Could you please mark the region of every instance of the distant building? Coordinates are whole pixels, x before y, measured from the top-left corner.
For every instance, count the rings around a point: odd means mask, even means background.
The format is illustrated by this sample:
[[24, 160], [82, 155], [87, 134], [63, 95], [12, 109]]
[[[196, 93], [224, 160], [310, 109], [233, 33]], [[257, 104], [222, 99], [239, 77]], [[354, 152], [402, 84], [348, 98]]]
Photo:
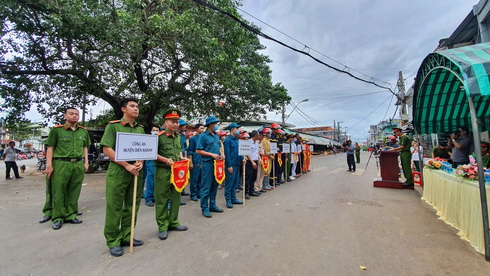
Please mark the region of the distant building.
[[394, 119], [390, 121], [382, 121], [376, 125], [372, 125], [371, 124], [369, 134], [370, 132], [370, 137], [368, 143], [370, 144], [374, 144], [378, 143], [384, 139], [382, 138], [388, 137], [393, 135], [393, 131], [392, 129], [397, 127], [401, 127], [401, 123], [402, 124], [400, 119]]

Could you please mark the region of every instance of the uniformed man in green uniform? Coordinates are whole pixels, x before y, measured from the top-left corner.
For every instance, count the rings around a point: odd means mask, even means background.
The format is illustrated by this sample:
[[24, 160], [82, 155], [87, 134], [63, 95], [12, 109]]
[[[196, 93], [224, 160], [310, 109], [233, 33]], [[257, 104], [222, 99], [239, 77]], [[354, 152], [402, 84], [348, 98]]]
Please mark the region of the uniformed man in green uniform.
[[[110, 254], [117, 257], [123, 255], [122, 246], [130, 246], [131, 225], [134, 185], [134, 176], [138, 176], [136, 214], [139, 208], [143, 184], [143, 173], [139, 173], [143, 166], [143, 162], [141, 160], [133, 162], [119, 161], [115, 162], [116, 133], [120, 132], [144, 134], [144, 128], [135, 121], [139, 114], [138, 101], [132, 98], [126, 98], [121, 101], [121, 109], [124, 114], [121, 120], [112, 121], [106, 126], [105, 131], [100, 143], [103, 147], [103, 151], [111, 160], [106, 176], [106, 214], [104, 232], [107, 245], [110, 249]], [[139, 246], [143, 245], [143, 241], [134, 239], [133, 246]]]
[[399, 146], [390, 151], [396, 151], [400, 152], [400, 158], [403, 171], [406, 181], [403, 185], [406, 186], [412, 186], [414, 185], [412, 177], [411, 162], [411, 154], [410, 150], [411, 144], [411, 139], [407, 135], [403, 134], [401, 128], [394, 128], [393, 131], [395, 136], [400, 138]]
[[181, 195], [170, 182], [171, 178], [171, 169], [173, 162], [188, 159], [183, 157], [182, 149], [181, 137], [178, 132], [179, 124], [181, 113], [178, 109], [169, 109], [164, 114], [165, 123], [164, 124], [164, 130], [158, 133], [158, 155], [155, 164], [156, 168], [155, 177], [155, 184], [154, 191], [155, 199], [156, 219], [159, 233], [158, 236], [161, 240], [167, 239], [168, 231], [186, 231], [188, 227], [180, 225], [178, 218]]
[[64, 117], [67, 122], [63, 125], [58, 125], [52, 128], [45, 143], [48, 147], [46, 155], [46, 168], [47, 180], [46, 203], [43, 210], [45, 217], [40, 221], [45, 222], [50, 217], [53, 223], [51, 227], [55, 230], [61, 229], [63, 223], [79, 224], [83, 221], [76, 218], [78, 209], [78, 202], [84, 177], [84, 173], [88, 168], [88, 147], [91, 143], [87, 130], [77, 124], [79, 119], [79, 112], [76, 108], [68, 107], [66, 109]]

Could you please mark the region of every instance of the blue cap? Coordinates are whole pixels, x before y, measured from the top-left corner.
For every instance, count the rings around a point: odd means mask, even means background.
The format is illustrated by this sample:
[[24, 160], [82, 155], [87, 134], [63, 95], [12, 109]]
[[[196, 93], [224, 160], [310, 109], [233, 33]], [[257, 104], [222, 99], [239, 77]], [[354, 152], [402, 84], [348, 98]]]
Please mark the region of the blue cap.
[[220, 122], [215, 116], [211, 116], [207, 118], [205, 124], [206, 127], [210, 125], [209, 124], [215, 123], [216, 122]]
[[240, 128], [241, 126], [234, 122], [233, 122], [224, 129], [226, 130], [231, 130], [233, 128]]
[[188, 124], [185, 120], [181, 119], [179, 119], [179, 126], [188, 125]]

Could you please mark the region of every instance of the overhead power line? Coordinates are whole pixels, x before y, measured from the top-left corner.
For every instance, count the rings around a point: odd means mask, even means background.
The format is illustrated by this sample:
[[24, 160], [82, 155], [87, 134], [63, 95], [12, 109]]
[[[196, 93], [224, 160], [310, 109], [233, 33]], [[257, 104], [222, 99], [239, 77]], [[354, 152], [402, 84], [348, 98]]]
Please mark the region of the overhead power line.
[[[396, 95], [390, 87], [385, 86], [375, 83], [376, 79], [372, 77], [368, 80], [357, 76], [351, 73], [350, 70], [355, 71], [351, 68], [346, 66], [342, 69], [338, 68], [320, 60], [309, 53], [302, 50], [297, 49], [262, 32], [254, 27], [250, 26], [234, 15], [204, 1], [200, 0], [192, 0], [196, 3], [203, 6], [216, 11], [229, 17], [238, 22], [241, 26], [255, 34], [267, 39], [275, 42], [279, 44], [296, 52], [300, 53], [309, 57], [319, 63], [331, 69], [336, 71], [347, 75], [359, 81], [366, 83], [371, 84], [380, 88], [386, 89], [392, 93], [392, 94]], [[305, 45], [305, 48], [310, 49], [309, 47]], [[344, 69], [347, 68], [347, 70]]]

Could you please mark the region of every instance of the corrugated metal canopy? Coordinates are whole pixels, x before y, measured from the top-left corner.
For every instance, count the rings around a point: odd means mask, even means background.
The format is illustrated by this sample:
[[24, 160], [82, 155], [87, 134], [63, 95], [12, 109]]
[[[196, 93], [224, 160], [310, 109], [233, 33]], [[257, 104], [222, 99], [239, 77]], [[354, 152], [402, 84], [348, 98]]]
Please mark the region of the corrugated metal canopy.
[[418, 71], [414, 87], [413, 124], [418, 133], [441, 133], [454, 131], [460, 126], [467, 126], [471, 128], [470, 114], [467, 97], [472, 96], [482, 131], [487, 130], [490, 123], [490, 83], [489, 79], [490, 65], [490, 42], [475, 45], [431, 53], [424, 60]]

